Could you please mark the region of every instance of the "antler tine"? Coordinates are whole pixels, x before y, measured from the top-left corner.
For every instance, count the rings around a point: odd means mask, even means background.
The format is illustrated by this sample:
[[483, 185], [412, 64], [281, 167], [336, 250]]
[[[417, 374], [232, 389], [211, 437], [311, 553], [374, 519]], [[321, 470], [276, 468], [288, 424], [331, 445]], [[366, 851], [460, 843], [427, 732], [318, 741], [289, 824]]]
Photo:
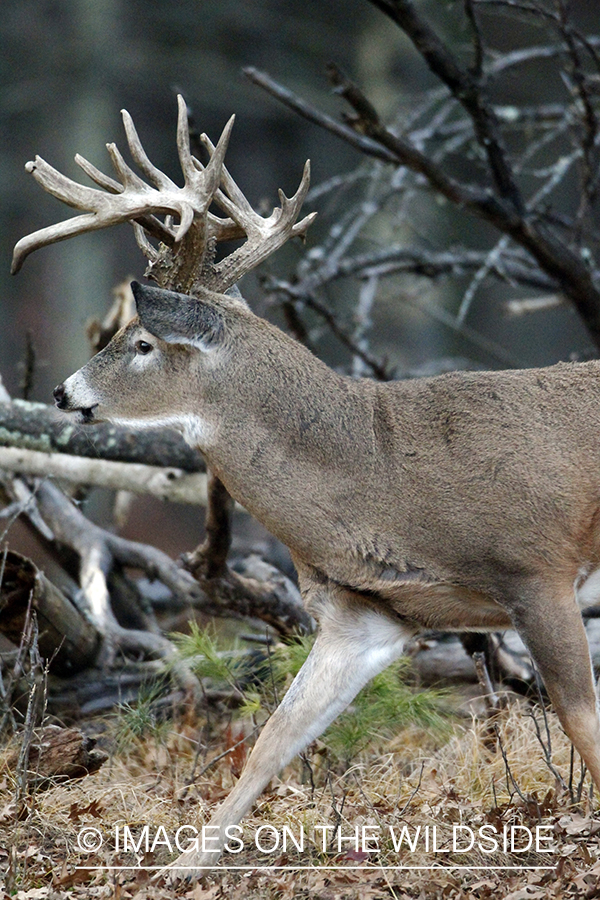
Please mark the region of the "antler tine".
[[[226, 124], [218, 141], [216, 147], [210, 142], [211, 153], [209, 162], [204, 168], [195, 157], [191, 157], [195, 167], [203, 170], [206, 181], [207, 189], [213, 199], [218, 192], [220, 183], [225, 179], [232, 179], [224, 165], [224, 161], [235, 119], [235, 115], [232, 115]], [[201, 135], [201, 140], [206, 136]]]
[[[215, 200], [222, 209], [230, 216], [232, 207], [230, 201], [233, 201], [234, 206], [238, 209], [249, 215], [256, 215], [251, 205], [225, 166], [221, 164], [221, 183], [226, 195], [220, 190], [215, 193]], [[217, 152], [219, 145], [215, 146], [207, 135], [204, 133], [200, 135], [200, 139], [211, 155], [209, 166]]]
[[196, 170], [193, 164], [190, 146], [189, 123], [187, 109], [187, 105], [182, 95], [178, 93], [177, 98], [178, 108], [177, 131], [177, 146], [180, 163], [186, 184], [193, 181]]
[[195, 212], [200, 214], [206, 222], [208, 218], [208, 210], [220, 183], [222, 165], [235, 117], [230, 118], [219, 140], [219, 152], [214, 155], [207, 167], [202, 167], [191, 153], [187, 104], [180, 93], [177, 97], [178, 107], [177, 140], [178, 154], [186, 188], [194, 195], [194, 205], [182, 206], [180, 222], [176, 235], [176, 242], [181, 241], [194, 221]]
[[[19, 271], [26, 257], [36, 249], [64, 240], [75, 235], [103, 228], [127, 220], [140, 219], [144, 225], [148, 225], [148, 231], [171, 243], [175, 237], [173, 233], [165, 230], [160, 221], [146, 215], [149, 211], [164, 208], [165, 203], [158, 202], [146, 185], [126, 165], [117, 150], [108, 146], [117, 172], [124, 178], [125, 184], [121, 185], [98, 170], [82, 157], [78, 156], [75, 161], [94, 181], [104, 187], [105, 191], [79, 184], [61, 173], [39, 156], [24, 167], [48, 193], [75, 209], [86, 210], [86, 214], [41, 229], [23, 238], [15, 245], [11, 270], [13, 274]], [[135, 182], [137, 193], [125, 191], [125, 187], [133, 187]], [[172, 209], [178, 205], [170, 203], [167, 208]]]
[[[47, 192], [83, 214], [39, 230], [21, 239], [15, 246], [12, 271], [17, 272], [28, 254], [36, 249], [76, 235], [127, 221], [134, 223], [136, 239], [145, 255], [155, 264], [152, 274], [160, 283], [180, 283], [187, 288], [204, 286], [224, 291], [293, 235], [304, 235], [315, 213], [295, 222], [309, 186], [310, 170], [307, 162], [299, 188], [290, 199], [279, 191], [280, 205], [265, 219], [256, 213], [223, 164], [235, 117], [229, 119], [216, 146], [203, 134], [202, 139], [211, 157], [205, 166], [191, 154], [187, 109], [184, 98], [178, 96], [177, 148], [184, 179], [183, 187], [178, 186], [152, 163], [144, 150], [131, 116], [122, 109], [124, 129], [131, 155], [146, 181], [128, 165], [115, 144], [106, 144], [118, 181], [103, 173], [83, 157], [76, 155], [76, 163], [98, 187], [92, 188], [67, 178], [39, 157], [26, 165], [26, 169]], [[212, 263], [216, 241], [245, 238], [245, 243], [217, 265]], [[143, 234], [142, 229], [168, 246], [155, 250]], [[208, 212], [213, 200], [228, 217]], [[183, 240], [190, 231], [194, 231], [184, 245]], [[171, 222], [174, 215], [179, 219], [178, 225]]]
[[[143, 215], [133, 221], [134, 229], [139, 228], [146, 231], [157, 239], [171, 246], [175, 241], [174, 231], [154, 215]], [[123, 185], [100, 171], [92, 164], [77, 153], [74, 160], [90, 179], [109, 192], [115, 194], [122, 193]], [[146, 240], [143, 246], [138, 239], [136, 234], [136, 241], [147, 257], [151, 258], [152, 254], [147, 249], [154, 251], [151, 244]]]
[[34, 161], [26, 163], [25, 168], [42, 187], [45, 191], [73, 208], [87, 210], [94, 208], [98, 196], [103, 194], [97, 189], [82, 185], [65, 176], [39, 156], [36, 156]]
[[[102, 192], [77, 183], [65, 176], [40, 157], [36, 156], [35, 160], [26, 163], [25, 168], [48, 193], [74, 208], [84, 210], [96, 209], [98, 197], [107, 196]], [[20, 270], [26, 257], [36, 249], [64, 240], [76, 234], [102, 227], [98, 224], [96, 214], [92, 212], [69, 219], [64, 222], [43, 228], [19, 240], [14, 248], [11, 273], [15, 274]]]
[[[208, 138], [205, 134], [200, 135], [200, 139], [209, 151], [209, 161], [205, 167], [196, 157], [192, 156], [193, 166], [207, 178], [206, 187], [207, 192], [220, 208], [224, 209], [223, 192], [219, 187], [221, 183], [230, 186], [232, 191], [236, 191], [240, 205], [247, 204], [248, 211], [252, 211], [250, 205], [231, 177], [224, 165], [224, 161], [236, 115], [232, 115], [226, 124], [216, 146]], [[208, 212], [208, 220], [211, 231], [217, 242], [240, 239], [246, 236], [246, 232], [239, 222], [230, 218], [223, 219]]]
[[189, 230], [194, 220], [195, 214], [194, 209], [190, 204], [185, 204], [181, 206], [180, 217], [180, 222], [177, 228], [177, 231], [175, 239], [178, 244], [183, 239]]
[[160, 170], [151, 162], [144, 149], [132, 119], [127, 110], [122, 109], [121, 113], [123, 124], [132, 158], [141, 170], [158, 188], [170, 190], [177, 188], [176, 184], [164, 173]]
[[139, 248], [151, 264], [156, 264], [160, 258], [160, 252], [151, 244], [146, 235], [146, 228], [142, 225], [135, 221], [133, 223], [134, 235]]
[[224, 160], [236, 115], [232, 115], [224, 127], [216, 147], [211, 144], [212, 153], [209, 163], [205, 166], [191, 153], [188, 111], [187, 105], [183, 96], [177, 95], [178, 107], [177, 142], [180, 163], [186, 182], [190, 184], [198, 184], [199, 172], [203, 179], [203, 190], [211, 202], [220, 183]]
[[[152, 164], [144, 150], [132, 120], [127, 112], [123, 110], [123, 122], [132, 157], [141, 170], [157, 187], [151, 187], [128, 166], [115, 144], [108, 144], [107, 149], [120, 182], [103, 173], [81, 156], [76, 157], [77, 164], [102, 190], [82, 185], [66, 177], [40, 157], [26, 164], [26, 169], [46, 191], [73, 208], [85, 210], [87, 214], [37, 231], [18, 242], [14, 249], [12, 271], [17, 272], [21, 267], [26, 256], [36, 249], [78, 234], [108, 226], [124, 221], [137, 221], [150, 233], [169, 245], [182, 240], [194, 220], [194, 215], [204, 216], [212, 198], [202, 189], [205, 176], [200, 184], [188, 150], [188, 161], [183, 150], [180, 154], [185, 174], [195, 173], [195, 182], [180, 188]], [[170, 228], [154, 216], [153, 212], [178, 214], [180, 221], [178, 228]], [[214, 177], [211, 169], [208, 181], [212, 182]]]
[[121, 193], [123, 189], [122, 185], [111, 177], [106, 175], [99, 170], [91, 163], [79, 154], [76, 154], [74, 159], [77, 164], [91, 180], [109, 192], [114, 194]]
[[120, 193], [125, 193], [128, 187], [134, 190], [143, 191], [147, 189], [146, 183], [128, 166], [115, 143], [107, 143], [106, 147], [117, 175], [120, 177], [123, 187]]
[[[316, 217], [316, 212], [310, 214], [296, 224], [296, 220], [310, 184], [310, 161], [306, 161], [300, 186], [290, 199], [280, 189], [279, 196], [281, 207], [275, 208], [269, 217], [264, 218], [255, 212], [227, 170], [223, 166], [222, 187], [215, 196], [215, 201], [246, 233], [247, 239], [245, 243], [215, 267], [218, 279], [219, 289], [223, 291], [235, 283], [245, 274], [274, 252], [292, 236], [304, 236], [309, 226]], [[203, 136], [204, 143], [211, 150], [211, 141]]]
[[[257, 214], [225, 166], [222, 167], [222, 182], [223, 190], [218, 191], [214, 199], [226, 213], [243, 227], [253, 222], [264, 230], [264, 226], [271, 226], [278, 222], [288, 222], [296, 219], [306, 197], [310, 184], [310, 160], [306, 160], [301, 181], [296, 193], [289, 199], [280, 188], [278, 192], [281, 205], [281, 209], [275, 209], [270, 217], [265, 219]], [[304, 235], [310, 224], [316, 217], [316, 212], [305, 217], [301, 222], [294, 224], [291, 233], [295, 236]], [[215, 153], [216, 149], [211, 140], [206, 134], [202, 134], [200, 138], [211, 154]]]
[[[303, 174], [300, 184], [296, 192], [291, 198], [287, 198], [283, 191], [279, 189], [279, 196], [281, 204], [281, 213], [283, 218], [295, 220], [297, 217], [304, 202], [310, 186], [310, 160], [307, 160], [304, 167]], [[291, 229], [291, 234], [295, 236], [304, 236], [309, 226], [318, 214], [314, 211], [299, 222], [294, 224]]]
[[[270, 223], [275, 219], [285, 222], [296, 218], [304, 202], [310, 186], [310, 160], [306, 160], [301, 181], [296, 193], [289, 199], [281, 189], [278, 193], [281, 205], [279, 210], [274, 210], [272, 216], [267, 219], [258, 216], [237, 184], [224, 165], [222, 173], [222, 190], [215, 195], [215, 202], [232, 218], [242, 226], [246, 226], [248, 217], [260, 224]], [[316, 216], [316, 212], [307, 216], [300, 222], [293, 225], [290, 233], [294, 236], [303, 236]], [[211, 154], [215, 153], [216, 148], [206, 134], [202, 134], [200, 138]]]
[[[309, 226], [316, 216], [316, 212], [308, 215], [300, 222], [295, 222], [309, 188], [310, 180], [310, 161], [306, 161], [301, 182], [295, 194], [289, 199], [280, 189], [279, 196], [281, 207], [274, 209], [271, 215], [265, 218], [257, 214], [225, 166], [222, 167], [221, 188], [215, 194], [215, 202], [233, 221], [237, 223], [246, 235], [247, 239], [244, 244], [216, 266], [218, 289], [223, 291], [232, 285], [244, 274], [270, 255], [291, 236], [304, 236]], [[201, 139], [213, 159], [216, 149], [206, 134], [202, 134]]]

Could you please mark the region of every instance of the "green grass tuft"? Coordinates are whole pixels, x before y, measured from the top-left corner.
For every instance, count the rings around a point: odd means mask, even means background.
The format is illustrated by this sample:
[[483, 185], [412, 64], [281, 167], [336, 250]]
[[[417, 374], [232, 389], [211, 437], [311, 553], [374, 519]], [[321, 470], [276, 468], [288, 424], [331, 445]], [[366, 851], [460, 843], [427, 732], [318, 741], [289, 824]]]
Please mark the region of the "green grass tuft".
[[[442, 735], [448, 727], [444, 708], [447, 703], [447, 692], [430, 690], [418, 690], [405, 683], [410, 664], [408, 660], [404, 659], [391, 665], [373, 679], [359, 694], [348, 709], [330, 726], [321, 738], [334, 757], [346, 764], [374, 742], [388, 741], [407, 725], [417, 725]], [[194, 660], [193, 669], [198, 676], [233, 684], [243, 692], [244, 700], [238, 711], [239, 716], [253, 718], [262, 711], [272, 712], [281, 699], [310, 652], [315, 636], [302, 637], [274, 648], [249, 671], [247, 661], [239, 662], [220, 651], [213, 636], [193, 625], [190, 636], [175, 636], [174, 641], [185, 658]], [[244, 685], [244, 680], [248, 681], [251, 675], [251, 685]]]

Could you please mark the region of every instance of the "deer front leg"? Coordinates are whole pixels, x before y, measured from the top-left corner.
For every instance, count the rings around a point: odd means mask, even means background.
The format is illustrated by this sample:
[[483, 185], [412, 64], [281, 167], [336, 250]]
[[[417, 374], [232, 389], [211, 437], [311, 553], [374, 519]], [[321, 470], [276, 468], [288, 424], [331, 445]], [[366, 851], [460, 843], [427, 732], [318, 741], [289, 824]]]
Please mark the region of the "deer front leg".
[[543, 584], [527, 602], [523, 601], [513, 615], [515, 624], [542, 676], [546, 689], [563, 728], [584, 761], [598, 790], [600, 790], [600, 723], [594, 677], [587, 638], [580, 611], [576, 604], [573, 587], [567, 584], [561, 589], [550, 589]]
[[196, 850], [185, 852], [164, 872], [173, 870], [180, 876], [199, 876], [203, 868], [214, 866], [228, 838], [226, 828], [237, 824], [269, 782], [295, 755], [321, 734], [372, 677], [401, 655], [407, 639], [413, 633], [393, 620], [370, 609], [352, 603], [352, 594], [343, 594], [342, 603], [338, 592], [334, 603], [328, 600], [320, 620], [320, 628], [312, 650], [281, 703], [266, 724], [234, 789], [209, 822], [212, 851], [203, 853]]

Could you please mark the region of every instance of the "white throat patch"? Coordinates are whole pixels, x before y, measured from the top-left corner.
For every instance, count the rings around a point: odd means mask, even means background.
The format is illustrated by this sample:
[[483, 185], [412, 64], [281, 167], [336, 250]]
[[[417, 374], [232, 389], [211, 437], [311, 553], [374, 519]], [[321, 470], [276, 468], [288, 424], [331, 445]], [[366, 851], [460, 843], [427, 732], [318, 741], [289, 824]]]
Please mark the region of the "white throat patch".
[[150, 419], [131, 419], [116, 417], [111, 420], [136, 429], [160, 427], [170, 427], [182, 434], [185, 441], [191, 446], [200, 450], [208, 449], [213, 444], [216, 431], [215, 427], [199, 415], [186, 413], [186, 414], [164, 416]]

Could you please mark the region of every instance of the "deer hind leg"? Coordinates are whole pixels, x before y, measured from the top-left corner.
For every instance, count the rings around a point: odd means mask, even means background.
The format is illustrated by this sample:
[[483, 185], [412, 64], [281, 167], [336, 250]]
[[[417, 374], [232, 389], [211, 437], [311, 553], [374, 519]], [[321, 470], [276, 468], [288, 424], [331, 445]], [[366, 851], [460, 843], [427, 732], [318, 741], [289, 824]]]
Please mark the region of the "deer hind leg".
[[201, 868], [215, 865], [225, 843], [240, 832], [225, 833], [227, 828], [237, 824], [269, 782], [295, 755], [323, 732], [369, 680], [402, 654], [405, 642], [413, 633], [392, 619], [364, 607], [338, 603], [327, 603], [322, 613], [319, 632], [309, 655], [278, 708], [267, 722], [234, 789], [209, 822], [206, 833], [210, 840], [210, 851], [195, 848], [182, 854], [169, 868], [181, 875], [199, 876]]
[[[584, 761], [598, 789], [600, 789], [600, 723], [594, 677], [588, 643], [582, 619], [571, 587], [566, 587], [560, 592], [555, 591], [554, 603], [547, 589], [543, 587], [536, 595], [538, 600], [519, 607], [514, 614], [515, 624], [541, 674], [552, 704], [566, 733]], [[547, 598], [543, 605], [538, 602], [543, 595]]]

